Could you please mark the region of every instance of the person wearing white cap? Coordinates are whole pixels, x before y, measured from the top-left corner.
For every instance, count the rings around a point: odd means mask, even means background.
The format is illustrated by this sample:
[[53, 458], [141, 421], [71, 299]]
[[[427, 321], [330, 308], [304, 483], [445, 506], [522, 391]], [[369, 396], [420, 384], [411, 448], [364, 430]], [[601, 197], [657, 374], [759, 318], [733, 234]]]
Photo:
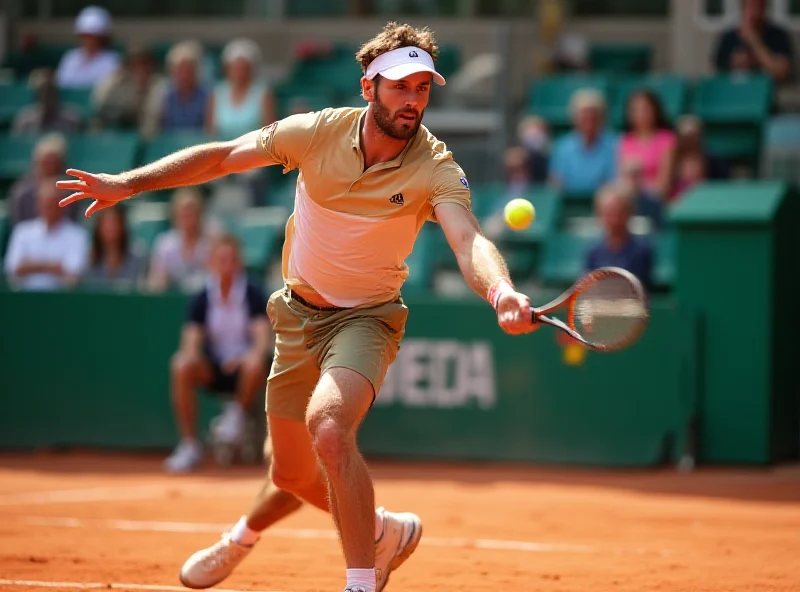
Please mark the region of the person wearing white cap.
[[116, 51], [108, 49], [108, 44], [111, 27], [111, 16], [104, 8], [93, 6], [88, 6], [81, 11], [76, 19], [74, 29], [80, 40], [80, 47], [70, 50], [62, 57], [57, 70], [56, 76], [58, 87], [92, 87], [99, 81], [113, 73], [120, 66], [120, 58]]
[[391, 22], [355, 54], [362, 67], [361, 90], [368, 107], [328, 109], [290, 116], [234, 140], [195, 146], [121, 175], [94, 174], [72, 169], [66, 172], [76, 178], [59, 182], [59, 187], [76, 192], [61, 203], [91, 199], [87, 215], [151, 189], [203, 183], [226, 175], [276, 164], [288, 171], [299, 168], [294, 211], [287, 223], [282, 265], [285, 286], [271, 295], [267, 309], [276, 337], [273, 366], [266, 386], [270, 474], [252, 509], [213, 545], [188, 557], [179, 574], [184, 586], [205, 589], [223, 581], [251, 551], [261, 532], [298, 508], [302, 500], [332, 514], [341, 540], [346, 566], [346, 592], [381, 592], [391, 574], [413, 554], [423, 534], [419, 516], [376, 508], [372, 480], [356, 444], [358, 427], [372, 405], [403, 338], [408, 311], [399, 293], [410, 271], [405, 262], [425, 221], [438, 222], [455, 254], [467, 284], [494, 307], [500, 329], [513, 335], [535, 331], [529, 298], [513, 289], [505, 262], [494, 245], [485, 238], [471, 209], [469, 182], [448, 148], [421, 124], [433, 83], [446, 83], [435, 67], [436, 45], [432, 32]]

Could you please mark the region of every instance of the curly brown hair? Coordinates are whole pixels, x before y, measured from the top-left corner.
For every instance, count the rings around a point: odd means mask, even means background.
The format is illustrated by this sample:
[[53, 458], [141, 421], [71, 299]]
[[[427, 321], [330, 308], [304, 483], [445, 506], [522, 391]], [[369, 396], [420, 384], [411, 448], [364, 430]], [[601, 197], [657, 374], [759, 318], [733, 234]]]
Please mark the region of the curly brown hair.
[[411, 46], [417, 47], [429, 53], [435, 61], [438, 55], [438, 48], [432, 31], [426, 27], [421, 29], [415, 28], [407, 24], [399, 24], [393, 21], [387, 23], [379, 34], [367, 42], [356, 52], [355, 57], [365, 72], [372, 61], [382, 54], [402, 47]]

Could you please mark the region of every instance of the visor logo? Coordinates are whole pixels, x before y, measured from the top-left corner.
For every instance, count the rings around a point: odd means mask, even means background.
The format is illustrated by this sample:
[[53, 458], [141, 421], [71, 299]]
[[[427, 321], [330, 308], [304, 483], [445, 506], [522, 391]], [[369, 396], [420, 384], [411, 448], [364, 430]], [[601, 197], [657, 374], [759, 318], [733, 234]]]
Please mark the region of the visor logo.
[[409, 57], [415, 58], [419, 57], [417, 52], [413, 50], [409, 52]]

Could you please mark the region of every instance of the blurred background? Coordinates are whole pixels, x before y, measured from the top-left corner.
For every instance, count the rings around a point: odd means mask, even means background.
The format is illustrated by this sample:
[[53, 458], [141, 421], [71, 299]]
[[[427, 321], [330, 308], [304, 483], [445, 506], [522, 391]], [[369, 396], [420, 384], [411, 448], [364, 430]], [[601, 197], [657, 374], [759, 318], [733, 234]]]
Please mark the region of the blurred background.
[[[617, 466], [710, 463], [768, 464], [797, 460], [800, 443], [800, 386], [792, 369], [798, 323], [792, 299], [799, 267], [797, 180], [800, 176], [800, 91], [797, 63], [800, 40], [800, 2], [743, 0], [161, 0], [0, 0], [0, 256], [4, 260], [0, 308], [0, 447], [23, 449], [70, 446], [166, 450], [180, 438], [169, 399], [177, 372], [174, 359], [193, 299], [219, 269], [208, 263], [212, 239], [224, 231], [236, 236], [242, 270], [267, 296], [281, 286], [280, 257], [285, 222], [293, 206], [295, 176], [273, 167], [197, 187], [144, 195], [86, 221], [83, 204], [60, 210], [54, 183], [69, 166], [95, 172], [122, 172], [203, 140], [232, 138], [285, 116], [332, 106], [363, 106], [354, 51], [390, 20], [431, 27], [439, 43], [438, 67], [449, 83], [434, 90], [423, 124], [446, 143], [469, 177], [475, 213], [505, 254], [517, 286], [541, 304], [592, 268], [613, 263], [637, 273], [651, 293], [653, 313], [648, 333], [631, 349], [614, 355], [592, 354], [547, 329], [515, 340], [500, 334], [491, 311], [467, 287], [439, 228], [427, 224], [409, 261], [411, 274], [404, 294], [412, 310], [405, 344], [361, 436], [365, 450], [372, 455], [551, 462]], [[535, 203], [537, 221], [524, 232], [510, 232], [501, 220], [504, 203], [520, 195]], [[199, 428], [205, 439], [232, 392], [200, 394]], [[258, 461], [260, 402], [248, 405], [247, 442], [238, 456]]]

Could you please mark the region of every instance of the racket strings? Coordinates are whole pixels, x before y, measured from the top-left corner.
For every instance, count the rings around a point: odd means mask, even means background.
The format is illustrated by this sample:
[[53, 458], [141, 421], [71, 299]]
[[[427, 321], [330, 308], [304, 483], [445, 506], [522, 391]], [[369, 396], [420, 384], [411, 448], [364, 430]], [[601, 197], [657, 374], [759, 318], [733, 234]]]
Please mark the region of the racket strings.
[[573, 312], [573, 322], [575, 329], [589, 341], [601, 346], [615, 347], [635, 337], [646, 321], [648, 316], [647, 307], [642, 294], [628, 279], [622, 276], [609, 275], [599, 278], [580, 292], [575, 300]]

